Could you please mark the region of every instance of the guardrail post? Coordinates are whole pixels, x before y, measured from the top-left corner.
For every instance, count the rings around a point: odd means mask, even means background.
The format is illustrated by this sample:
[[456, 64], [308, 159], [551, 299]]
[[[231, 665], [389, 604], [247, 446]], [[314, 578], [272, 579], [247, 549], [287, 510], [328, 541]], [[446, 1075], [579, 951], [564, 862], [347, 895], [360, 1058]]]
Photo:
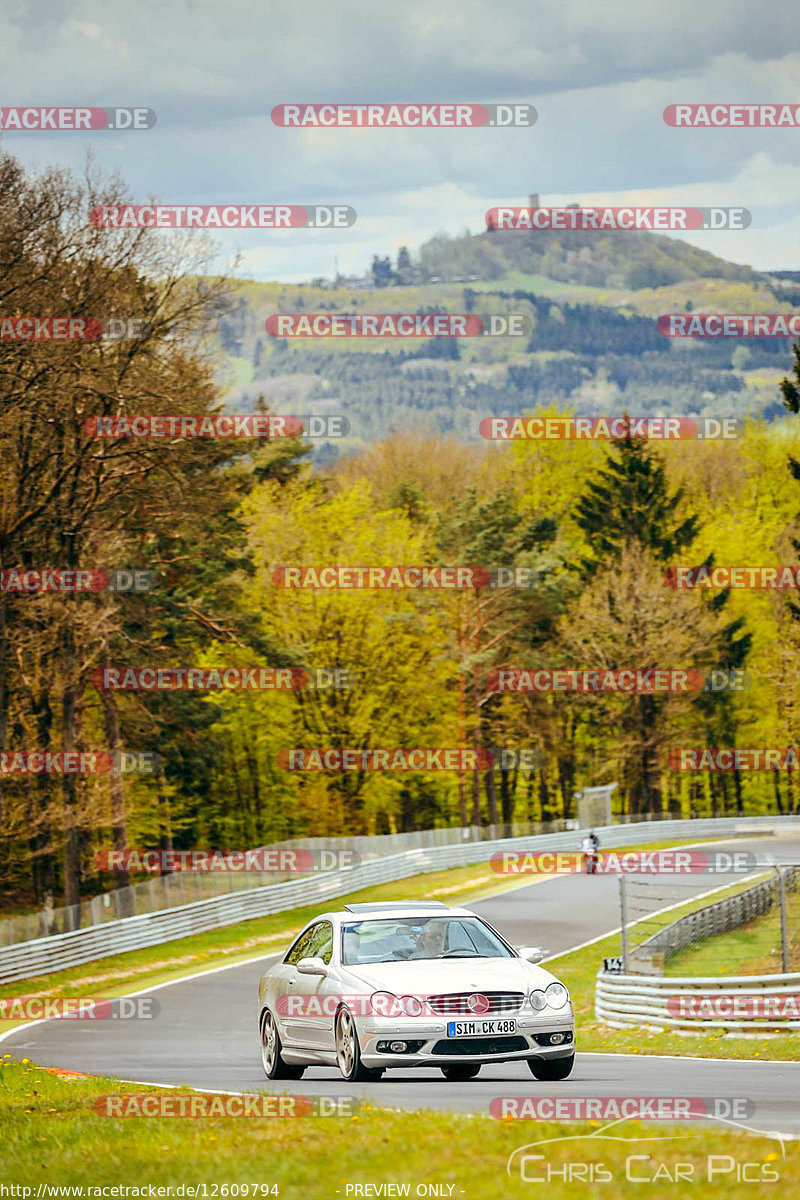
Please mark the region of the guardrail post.
[[775, 866], [778, 879], [780, 902], [781, 943], [782, 957], [782, 973], [788, 974], [788, 943], [785, 882], [780, 866]]
[[621, 928], [621, 947], [624, 973], [628, 974], [628, 947], [627, 924], [627, 912], [626, 881], [624, 874], [620, 874], [619, 879], [620, 906]]

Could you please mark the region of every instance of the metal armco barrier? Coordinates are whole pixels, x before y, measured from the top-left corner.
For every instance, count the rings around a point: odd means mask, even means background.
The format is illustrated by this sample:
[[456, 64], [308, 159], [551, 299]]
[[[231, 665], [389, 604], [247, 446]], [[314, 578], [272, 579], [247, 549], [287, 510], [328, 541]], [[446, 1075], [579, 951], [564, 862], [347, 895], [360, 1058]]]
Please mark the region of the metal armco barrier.
[[[441, 869], [486, 861], [503, 849], [516, 851], [578, 848], [581, 834], [574, 830], [568, 832], [449, 845], [410, 850], [362, 862], [359, 866], [218, 896], [169, 909], [142, 914], [0, 948], [0, 984], [77, 966], [89, 961], [158, 944], [223, 926], [306, 905], [314, 906], [361, 889]], [[726, 818], [691, 820], [664, 820], [606, 827], [597, 830], [602, 848], [685, 838], [715, 838], [747, 833], [750, 822], [779, 831], [800, 831], [800, 817], [776, 817], [767, 821], [763, 818]]]
[[[614, 1028], [643, 1028], [650, 1029], [679, 1028], [697, 1032], [713, 1029], [755, 1033], [768, 1030], [800, 1031], [800, 1021], [796, 1009], [789, 1015], [780, 1012], [778, 1005], [781, 997], [800, 995], [800, 973], [725, 977], [648, 977], [600, 972], [596, 979], [595, 1012], [597, 1019]], [[732, 997], [743, 1009], [753, 997], [762, 1007], [767, 998], [774, 998], [773, 1015], [766, 1018], [761, 1014], [750, 1016], [737, 1013], [730, 1003], [731, 1016], [686, 1013], [675, 1014], [675, 997], [685, 997], [699, 1005], [700, 997]], [[672, 996], [672, 1012], [669, 1007]]]

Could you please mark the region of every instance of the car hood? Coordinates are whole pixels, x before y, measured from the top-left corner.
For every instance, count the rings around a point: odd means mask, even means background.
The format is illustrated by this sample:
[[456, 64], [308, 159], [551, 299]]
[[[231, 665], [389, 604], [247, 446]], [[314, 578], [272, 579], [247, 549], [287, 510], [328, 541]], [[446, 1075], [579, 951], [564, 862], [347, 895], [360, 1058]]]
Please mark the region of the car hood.
[[556, 978], [545, 969], [522, 959], [493, 958], [488, 959], [421, 960], [347, 966], [344, 971], [376, 990], [385, 990], [394, 994], [433, 995], [450, 992], [491, 991], [503, 990], [527, 992], [535, 988], [544, 988]]

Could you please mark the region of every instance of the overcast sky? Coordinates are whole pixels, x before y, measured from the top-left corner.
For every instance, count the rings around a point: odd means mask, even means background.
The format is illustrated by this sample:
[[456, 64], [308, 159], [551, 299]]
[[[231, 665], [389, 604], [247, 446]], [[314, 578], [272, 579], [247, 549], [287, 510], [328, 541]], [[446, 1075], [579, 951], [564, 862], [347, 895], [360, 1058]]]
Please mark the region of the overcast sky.
[[[661, 116], [668, 103], [800, 103], [800, 6], [793, 0], [735, 7], [728, 0], [507, 0], [502, 4], [468, 0], [381, 0], [213, 0], [138, 0], [0, 0], [0, 73], [3, 105], [141, 105], [157, 111], [156, 128], [130, 133], [6, 132], [0, 144], [26, 163], [60, 163], [80, 169], [90, 146], [100, 167], [123, 172], [135, 200], [202, 204], [339, 203], [355, 207], [358, 223], [344, 230], [242, 230], [220, 236], [221, 261], [239, 249], [247, 277], [295, 281], [339, 271], [363, 273], [375, 253], [395, 253], [404, 242], [414, 249], [434, 233], [480, 232], [487, 207], [526, 203], [529, 192], [540, 192], [542, 203], [744, 205], [754, 216], [749, 230], [689, 235], [688, 240], [730, 259], [764, 269], [800, 269], [800, 129], [672, 129]], [[269, 116], [276, 103], [412, 102], [529, 102], [539, 110], [536, 126], [519, 129], [280, 129]]]

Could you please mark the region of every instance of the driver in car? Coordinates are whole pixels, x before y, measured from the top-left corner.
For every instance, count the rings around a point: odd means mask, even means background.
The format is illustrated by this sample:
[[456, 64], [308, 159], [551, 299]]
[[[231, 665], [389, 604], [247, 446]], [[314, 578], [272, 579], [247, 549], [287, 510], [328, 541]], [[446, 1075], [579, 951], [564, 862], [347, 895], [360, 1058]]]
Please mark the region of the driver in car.
[[418, 936], [416, 946], [409, 956], [410, 959], [423, 959], [439, 957], [443, 953], [447, 936], [447, 928], [446, 923], [438, 920], [431, 920], [424, 925]]

